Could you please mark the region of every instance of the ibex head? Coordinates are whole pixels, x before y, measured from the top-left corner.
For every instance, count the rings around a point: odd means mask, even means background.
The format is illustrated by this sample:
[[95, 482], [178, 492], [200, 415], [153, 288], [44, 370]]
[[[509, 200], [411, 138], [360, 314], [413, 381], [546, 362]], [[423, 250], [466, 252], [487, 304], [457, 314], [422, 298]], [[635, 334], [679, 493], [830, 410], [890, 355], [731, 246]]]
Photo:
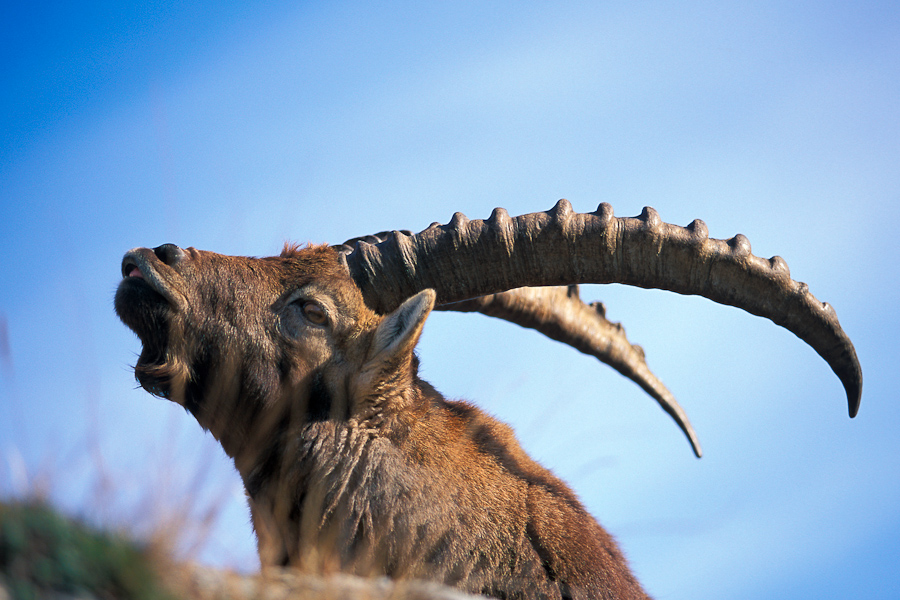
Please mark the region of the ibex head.
[[123, 258], [123, 279], [116, 296], [116, 308], [122, 320], [138, 334], [144, 346], [135, 368], [136, 378], [147, 391], [181, 404], [221, 441], [229, 454], [235, 458], [248, 443], [257, 443], [279, 411], [289, 407], [324, 420], [334, 415], [349, 415], [364, 407], [353, 406], [353, 399], [387, 391], [380, 375], [395, 377], [404, 372], [409, 383], [415, 343], [434, 301], [434, 292], [428, 289], [407, 300], [391, 317], [381, 317], [368, 307], [335, 250], [326, 246], [299, 249], [289, 245], [280, 256], [260, 259], [222, 255], [168, 244], [153, 249], [135, 248]]
[[396, 231], [353, 240], [341, 247], [287, 247], [280, 256], [260, 259], [226, 256], [168, 245], [131, 251], [124, 257], [115, 310], [144, 343], [135, 376], [147, 390], [182, 404], [217, 437], [234, 460], [248, 490], [262, 563], [428, 578], [496, 596], [644, 597], [613, 541], [585, 511], [567, 487], [524, 454], [508, 429], [467, 404], [447, 400], [418, 378], [414, 347], [430, 309], [476, 310], [531, 327], [602, 359], [642, 385], [682, 427], [699, 456], [699, 444], [681, 408], [647, 369], [640, 349], [626, 342], [620, 327], [607, 323], [600, 307], [583, 305], [572, 286], [581, 283], [620, 283], [699, 295], [763, 316], [797, 334], [826, 360], [845, 386], [851, 417], [858, 409], [863, 379], [854, 349], [831, 307], [816, 300], [804, 285], [792, 280], [784, 260], [755, 258], [743, 235], [726, 241], [710, 239], [701, 220], [683, 228], [663, 223], [651, 208], [636, 218], [616, 218], [605, 203], [595, 213], [577, 214], [562, 200], [552, 210], [513, 218], [499, 208], [486, 221], [470, 221], [458, 213], [447, 226], [435, 224], [417, 235]]

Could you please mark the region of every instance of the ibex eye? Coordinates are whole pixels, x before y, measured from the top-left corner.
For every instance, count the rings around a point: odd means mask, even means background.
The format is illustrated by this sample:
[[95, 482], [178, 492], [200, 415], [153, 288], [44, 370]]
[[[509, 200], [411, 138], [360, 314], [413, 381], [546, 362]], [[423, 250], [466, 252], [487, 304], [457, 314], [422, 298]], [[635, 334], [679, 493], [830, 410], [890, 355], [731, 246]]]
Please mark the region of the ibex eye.
[[305, 302], [302, 307], [302, 312], [307, 319], [314, 324], [323, 325], [327, 323], [328, 319], [326, 314], [322, 308], [317, 304], [313, 302]]

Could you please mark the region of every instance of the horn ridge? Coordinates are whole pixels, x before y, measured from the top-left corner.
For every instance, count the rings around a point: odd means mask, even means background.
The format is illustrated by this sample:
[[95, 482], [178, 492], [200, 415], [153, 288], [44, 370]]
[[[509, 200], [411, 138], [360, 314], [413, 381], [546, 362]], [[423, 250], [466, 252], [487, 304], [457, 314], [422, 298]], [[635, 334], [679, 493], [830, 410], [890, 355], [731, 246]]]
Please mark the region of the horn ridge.
[[601, 204], [596, 213], [573, 213], [569, 201], [561, 200], [550, 210], [507, 219], [481, 220], [470, 220], [458, 212], [447, 225], [428, 229], [411, 237], [401, 253], [391, 238], [374, 246], [361, 242], [343, 254], [348, 269], [362, 290], [367, 302], [378, 312], [388, 312], [410, 296], [427, 287], [436, 289], [439, 305], [522, 287], [592, 283], [618, 283], [700, 296], [765, 317], [791, 331], [815, 349], [826, 360], [845, 386], [851, 417], [857, 413], [861, 394], [862, 376], [853, 345], [839, 324], [836, 315], [808, 292], [806, 286], [792, 280], [784, 262], [753, 256], [748, 238], [739, 234], [727, 241], [709, 238], [706, 226], [697, 220], [687, 228], [663, 222], [655, 210], [646, 207], [639, 217], [614, 217], [608, 204]]

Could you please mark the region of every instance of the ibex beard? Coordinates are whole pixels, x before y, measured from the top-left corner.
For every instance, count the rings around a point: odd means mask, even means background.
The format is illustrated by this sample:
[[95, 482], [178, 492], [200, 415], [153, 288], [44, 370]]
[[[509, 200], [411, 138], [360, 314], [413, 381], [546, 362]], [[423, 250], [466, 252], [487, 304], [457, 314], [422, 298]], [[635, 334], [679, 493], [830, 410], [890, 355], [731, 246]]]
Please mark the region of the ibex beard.
[[143, 347], [134, 372], [144, 389], [182, 405], [215, 437], [233, 461], [245, 484], [262, 566], [290, 566], [313, 572], [333, 571], [438, 581], [467, 591], [505, 598], [646, 598], [612, 537], [591, 517], [566, 485], [526, 455], [510, 429], [466, 402], [447, 400], [419, 377], [415, 347], [436, 298], [432, 289], [421, 290], [383, 317], [367, 307], [357, 286], [331, 247], [287, 248], [280, 256], [260, 259], [228, 256], [167, 245], [153, 249], [135, 249], [126, 255], [115, 305], [119, 317], [140, 337]]

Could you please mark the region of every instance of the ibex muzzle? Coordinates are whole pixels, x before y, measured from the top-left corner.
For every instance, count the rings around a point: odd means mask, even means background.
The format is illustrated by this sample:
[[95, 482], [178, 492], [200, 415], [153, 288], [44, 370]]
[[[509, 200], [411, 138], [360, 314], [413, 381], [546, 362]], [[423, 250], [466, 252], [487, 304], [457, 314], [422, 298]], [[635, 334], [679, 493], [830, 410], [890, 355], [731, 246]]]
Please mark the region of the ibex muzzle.
[[764, 316], [794, 332], [826, 359], [845, 386], [851, 417], [858, 411], [862, 377], [854, 349], [832, 310], [791, 279], [783, 260], [753, 257], [743, 235], [725, 241], [710, 239], [700, 220], [685, 228], [664, 224], [651, 208], [635, 219], [614, 218], [608, 204], [589, 214], [574, 214], [566, 201], [549, 211], [513, 218], [498, 208], [487, 221], [470, 221], [457, 213], [449, 225], [434, 225], [416, 235], [396, 231], [358, 239], [339, 247], [286, 248], [280, 256], [260, 259], [226, 256], [168, 245], [131, 251], [124, 257], [115, 310], [143, 341], [135, 376], [146, 390], [184, 405], [233, 458], [246, 486], [262, 564], [436, 580], [469, 591], [505, 598], [646, 598], [614, 542], [563, 483], [524, 454], [510, 429], [467, 403], [447, 400], [418, 377], [414, 350], [425, 320], [435, 304], [446, 310], [476, 310], [531, 327], [608, 362], [646, 388], [683, 429], [699, 456], [699, 445], [683, 411], [645, 365], [642, 351], [625, 340], [621, 328], [606, 322], [600, 305], [584, 306], [573, 287], [533, 287], [615, 282], [699, 295]]

